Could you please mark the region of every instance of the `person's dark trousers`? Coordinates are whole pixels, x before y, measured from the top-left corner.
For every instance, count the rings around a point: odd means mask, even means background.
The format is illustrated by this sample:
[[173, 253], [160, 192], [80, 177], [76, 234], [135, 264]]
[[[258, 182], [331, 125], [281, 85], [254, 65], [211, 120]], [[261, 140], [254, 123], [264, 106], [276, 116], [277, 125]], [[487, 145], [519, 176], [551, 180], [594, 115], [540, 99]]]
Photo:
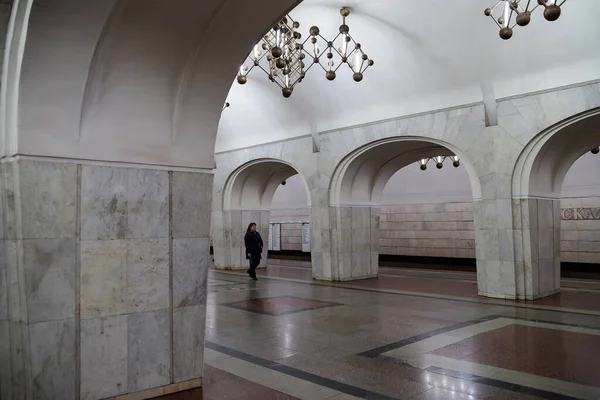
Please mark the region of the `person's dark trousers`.
[[248, 271], [249, 276], [254, 279], [256, 278], [256, 268], [260, 263], [260, 259], [250, 259], [249, 261], [250, 263], [250, 267]]

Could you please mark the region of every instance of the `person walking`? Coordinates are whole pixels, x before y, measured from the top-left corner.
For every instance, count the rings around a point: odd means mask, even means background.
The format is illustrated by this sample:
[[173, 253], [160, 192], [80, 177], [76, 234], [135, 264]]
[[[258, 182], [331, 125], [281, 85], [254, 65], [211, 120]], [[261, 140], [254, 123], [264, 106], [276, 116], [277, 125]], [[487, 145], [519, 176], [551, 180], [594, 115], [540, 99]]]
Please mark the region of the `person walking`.
[[253, 280], [257, 280], [256, 273], [256, 269], [260, 263], [262, 256], [263, 245], [263, 241], [260, 235], [256, 230], [256, 223], [253, 222], [248, 225], [248, 228], [244, 238], [245, 243], [246, 257], [249, 261], [250, 267], [247, 271], [249, 275]]

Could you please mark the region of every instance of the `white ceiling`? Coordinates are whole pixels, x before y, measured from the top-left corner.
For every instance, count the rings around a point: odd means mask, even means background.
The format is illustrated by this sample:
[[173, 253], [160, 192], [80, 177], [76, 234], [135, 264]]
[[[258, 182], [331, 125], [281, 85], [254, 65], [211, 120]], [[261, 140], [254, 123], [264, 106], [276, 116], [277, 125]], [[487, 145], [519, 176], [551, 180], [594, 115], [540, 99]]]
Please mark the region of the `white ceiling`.
[[600, 25], [596, 22], [600, 11], [600, 0], [581, 0], [565, 2], [560, 20], [551, 23], [544, 20], [540, 10], [536, 11], [529, 26], [515, 28], [514, 36], [508, 42], [499, 38], [498, 29], [492, 20], [483, 15], [483, 10], [496, 0], [433, 0], [421, 1], [399, 0], [347, 0], [343, 3], [331, 0], [305, 0], [289, 14], [301, 24], [300, 31], [306, 39], [310, 25], [318, 25], [326, 38], [336, 36], [341, 21], [339, 6], [349, 6], [353, 12], [347, 20], [351, 33], [376, 64], [366, 72], [362, 83], [354, 83], [350, 69], [341, 68], [334, 82], [327, 81], [322, 70], [317, 65], [308, 72], [305, 80], [297, 86], [291, 98], [284, 99], [278, 86], [270, 82], [261, 70], [253, 70], [248, 77], [248, 83], [243, 86], [234, 81], [228, 97], [231, 106], [222, 113], [217, 140], [217, 151], [229, 150], [311, 133], [311, 123], [320, 132], [357, 124], [482, 101], [481, 83], [492, 83], [496, 98], [500, 98], [592, 80], [600, 78]]

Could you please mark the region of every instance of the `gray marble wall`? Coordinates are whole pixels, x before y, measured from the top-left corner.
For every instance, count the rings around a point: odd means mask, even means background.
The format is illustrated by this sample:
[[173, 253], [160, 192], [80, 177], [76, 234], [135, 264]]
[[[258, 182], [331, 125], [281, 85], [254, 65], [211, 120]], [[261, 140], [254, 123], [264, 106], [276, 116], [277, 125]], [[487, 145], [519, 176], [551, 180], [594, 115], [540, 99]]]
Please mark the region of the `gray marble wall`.
[[[485, 127], [485, 112], [482, 104], [434, 112], [319, 133], [320, 152], [313, 152], [312, 138], [306, 137], [217, 154], [213, 203], [214, 243], [216, 253], [224, 242], [221, 238], [232, 229], [222, 210], [226, 194], [225, 185], [232, 173], [248, 163], [258, 159], [280, 160], [294, 168], [307, 184], [310, 195], [311, 246], [313, 275], [320, 279], [354, 279], [352, 271], [357, 272], [351, 257], [373, 273], [373, 262], [367, 263], [366, 251], [356, 251], [342, 227], [353, 223], [345, 208], [357, 206], [380, 207], [379, 203], [355, 204], [344, 203], [347, 199], [332, 200], [332, 189], [342, 168], [343, 160], [351, 159], [369, 144], [394, 138], [427, 141], [450, 148], [462, 157], [462, 165], [467, 169], [474, 192], [473, 216], [479, 291], [481, 295], [502, 298], [528, 298], [553, 293], [545, 291], [556, 284], [534, 285], [534, 276], [549, 276], [540, 271], [540, 262], [531, 265], [532, 274], [523, 273], [526, 259], [537, 259], [530, 254], [524, 256], [523, 252], [532, 252], [531, 247], [523, 247], [517, 221], [522, 220], [523, 207], [519, 207], [520, 200], [513, 192], [515, 166], [527, 144], [539, 133], [560, 121], [584, 111], [600, 107], [600, 84], [593, 83], [559, 90], [498, 101], [498, 126]], [[555, 257], [550, 263], [550, 257], [544, 259], [542, 269], [553, 268], [551, 276], [555, 276], [558, 268]], [[372, 239], [369, 243], [371, 257], [379, 250]], [[336, 218], [345, 215], [350, 220], [341, 221]], [[373, 229], [372, 235], [378, 235], [378, 229]], [[532, 292], [527, 292], [526, 287], [532, 287]], [[360, 198], [374, 198], [367, 195]]]
[[[154, 388], [201, 377], [209, 247], [210, 211], [212, 174], [41, 162], [20, 160], [2, 164], [3, 177], [4, 227], [8, 280], [8, 328], [10, 364], [1, 363], [0, 384], [3, 398], [68, 399], [97, 399]], [[0, 335], [6, 336], [6, 325], [0, 325]]]

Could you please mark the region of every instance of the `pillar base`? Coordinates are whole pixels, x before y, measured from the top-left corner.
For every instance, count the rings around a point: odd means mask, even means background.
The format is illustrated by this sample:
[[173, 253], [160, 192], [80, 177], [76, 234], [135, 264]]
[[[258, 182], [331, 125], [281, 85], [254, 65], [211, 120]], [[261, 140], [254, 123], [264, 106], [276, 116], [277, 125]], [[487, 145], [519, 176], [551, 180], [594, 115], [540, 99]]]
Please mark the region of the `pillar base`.
[[185, 391], [202, 387], [202, 378], [198, 378], [196, 379], [190, 380], [178, 383], [175, 383], [152, 389], [131, 393], [108, 398], [104, 400], [143, 400], [155, 398], [159, 396], [167, 395]]
[[363, 280], [370, 279], [374, 279], [378, 278], [378, 274], [374, 274], [372, 275], [368, 275], [356, 277], [345, 277], [341, 278], [325, 277], [320, 277], [314, 276], [313, 279], [316, 280], [322, 281], [337, 282], [345, 282]]
[[[214, 266], [215, 271], [216, 270], [229, 271], [244, 271], [249, 269], [249, 266]], [[266, 269], [266, 265], [260, 265], [255, 269]]]
[[498, 299], [515, 300], [519, 300], [532, 301], [546, 297], [561, 293], [560, 292], [560, 288], [546, 292], [535, 295], [508, 295], [498, 294], [479, 292], [478, 293], [479, 296]]

